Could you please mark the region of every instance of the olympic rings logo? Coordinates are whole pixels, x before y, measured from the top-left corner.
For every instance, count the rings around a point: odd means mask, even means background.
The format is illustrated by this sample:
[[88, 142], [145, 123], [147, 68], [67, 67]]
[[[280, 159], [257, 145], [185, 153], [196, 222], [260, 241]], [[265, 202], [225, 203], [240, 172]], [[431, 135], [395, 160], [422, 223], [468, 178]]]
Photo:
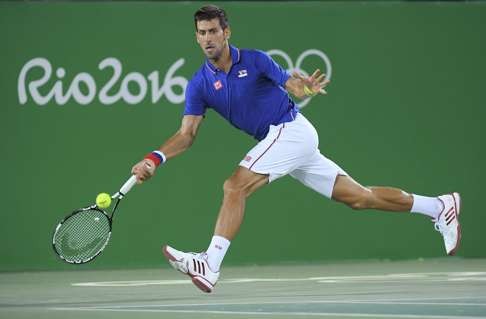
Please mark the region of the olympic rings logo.
[[[267, 50], [267, 54], [271, 56], [276, 56], [280, 57], [284, 60], [287, 65], [287, 71], [291, 72], [296, 71], [301, 73], [305, 76], [309, 76], [309, 74], [306, 70], [302, 69], [302, 65], [305, 59], [311, 56], [315, 56], [319, 58], [323, 61], [325, 65], [325, 70], [322, 72], [326, 74], [326, 78], [330, 80], [332, 76], [332, 66], [330, 60], [327, 55], [323, 52], [317, 49], [309, 49], [302, 52], [298, 57], [296, 61], [295, 66], [289, 55], [285, 52], [281, 50], [277, 49]], [[298, 104], [302, 108], [306, 106], [312, 98], [308, 98], [302, 101]]]

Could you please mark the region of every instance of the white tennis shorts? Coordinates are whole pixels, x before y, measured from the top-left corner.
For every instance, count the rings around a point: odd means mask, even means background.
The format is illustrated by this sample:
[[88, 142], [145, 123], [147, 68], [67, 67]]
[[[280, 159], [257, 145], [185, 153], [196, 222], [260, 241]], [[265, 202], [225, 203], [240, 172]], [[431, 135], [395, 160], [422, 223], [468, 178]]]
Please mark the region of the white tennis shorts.
[[276, 126], [271, 125], [267, 136], [251, 149], [239, 165], [248, 169], [256, 173], [269, 175], [269, 183], [288, 174], [308, 187], [325, 196], [331, 198], [336, 178], [339, 175], [347, 175], [347, 173], [332, 161], [321, 154], [318, 148], [318, 134], [313, 126], [302, 114], [298, 113], [294, 121], [280, 124]]

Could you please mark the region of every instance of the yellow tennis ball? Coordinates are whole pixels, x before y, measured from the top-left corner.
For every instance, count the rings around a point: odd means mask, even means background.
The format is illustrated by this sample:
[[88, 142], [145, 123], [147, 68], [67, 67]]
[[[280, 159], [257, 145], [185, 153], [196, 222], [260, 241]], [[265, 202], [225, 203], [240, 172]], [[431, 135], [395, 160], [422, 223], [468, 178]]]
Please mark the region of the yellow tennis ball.
[[109, 194], [105, 193], [101, 193], [97, 195], [96, 200], [96, 205], [100, 208], [104, 209], [109, 207], [111, 204], [111, 197]]

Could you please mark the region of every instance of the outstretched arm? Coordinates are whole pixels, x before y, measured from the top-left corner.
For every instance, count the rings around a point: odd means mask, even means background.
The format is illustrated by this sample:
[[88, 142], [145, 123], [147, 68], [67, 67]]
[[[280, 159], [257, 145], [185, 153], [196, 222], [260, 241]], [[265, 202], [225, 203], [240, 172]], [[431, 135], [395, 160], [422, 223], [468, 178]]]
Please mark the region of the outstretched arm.
[[314, 96], [318, 94], [328, 94], [324, 89], [330, 81], [325, 77], [325, 74], [321, 74], [319, 68], [309, 77], [305, 77], [301, 74], [294, 71], [290, 77], [285, 84], [285, 88], [293, 95], [297, 97], [302, 99], [308, 97]]
[[204, 116], [185, 115], [182, 120], [181, 126], [179, 130], [160, 147], [159, 150], [164, 153], [167, 159], [172, 158], [180, 154], [189, 148], [193, 143], [196, 137], [198, 130]]
[[[174, 157], [182, 153], [192, 145], [196, 137], [198, 129], [204, 116], [185, 115], [182, 120], [181, 128], [158, 149], [165, 157], [164, 161]], [[139, 183], [141, 183], [154, 175], [157, 164], [153, 159], [145, 158], [133, 166], [132, 170], [132, 174], [136, 175]]]

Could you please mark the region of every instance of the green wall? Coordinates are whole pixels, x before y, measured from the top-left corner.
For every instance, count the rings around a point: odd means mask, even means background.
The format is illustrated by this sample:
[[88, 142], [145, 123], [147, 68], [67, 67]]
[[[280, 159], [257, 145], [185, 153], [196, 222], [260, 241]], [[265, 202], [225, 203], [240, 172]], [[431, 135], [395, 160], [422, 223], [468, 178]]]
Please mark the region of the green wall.
[[[0, 3], [0, 120], [1, 150], [0, 165], [2, 169], [0, 225], [0, 270], [63, 269], [72, 267], [57, 260], [51, 249], [51, 232], [59, 219], [76, 207], [90, 204], [99, 191], [113, 192], [126, 180], [133, 164], [178, 129], [183, 105], [181, 88], [204, 59], [194, 39], [192, 14], [202, 3]], [[485, 142], [486, 7], [485, 3], [398, 3], [328, 2], [268, 3], [225, 3], [233, 31], [231, 42], [240, 47], [283, 50], [294, 63], [305, 50], [317, 49], [328, 55], [332, 68], [332, 82], [325, 97], [315, 98], [302, 110], [320, 132], [320, 149], [364, 185], [392, 185], [412, 192], [431, 195], [460, 190], [464, 202], [462, 214], [463, 240], [458, 255], [465, 257], [486, 257], [483, 194]], [[444, 256], [442, 240], [426, 217], [370, 211], [355, 211], [322, 197], [287, 176], [264, 188], [249, 199], [244, 224], [227, 257], [226, 264], [373, 258], [399, 259]], [[83, 268], [138, 267], [166, 266], [160, 254], [160, 245], [167, 242], [185, 250], [204, 250], [208, 245], [222, 196], [222, 184], [255, 141], [229, 126], [215, 112], [209, 112], [193, 148], [159, 170], [155, 178], [131, 192], [120, 208], [109, 247], [95, 262]], [[58, 99], [34, 99], [36, 82], [45, 74], [40, 67], [32, 68], [18, 86], [22, 68], [34, 58], [45, 58], [54, 72], [37, 90], [39, 96], [48, 96], [54, 87]], [[111, 57], [120, 61], [121, 75], [103, 99], [99, 94], [113, 76], [113, 67], [97, 68], [101, 61]], [[158, 73], [161, 86], [169, 70], [182, 58], [160, 97], [152, 100], [154, 77]], [[80, 91], [62, 101], [75, 77], [93, 80], [96, 90], [90, 90], [86, 83], [71, 88]], [[322, 60], [314, 56], [305, 59], [301, 69], [326, 68]], [[116, 98], [123, 85], [129, 89], [133, 98]], [[122, 83], [125, 78], [145, 82], [146, 94], [135, 81]], [[62, 67], [65, 74], [60, 81], [55, 71]], [[18, 95], [25, 83], [25, 101]], [[276, 58], [285, 67], [284, 59]]]

